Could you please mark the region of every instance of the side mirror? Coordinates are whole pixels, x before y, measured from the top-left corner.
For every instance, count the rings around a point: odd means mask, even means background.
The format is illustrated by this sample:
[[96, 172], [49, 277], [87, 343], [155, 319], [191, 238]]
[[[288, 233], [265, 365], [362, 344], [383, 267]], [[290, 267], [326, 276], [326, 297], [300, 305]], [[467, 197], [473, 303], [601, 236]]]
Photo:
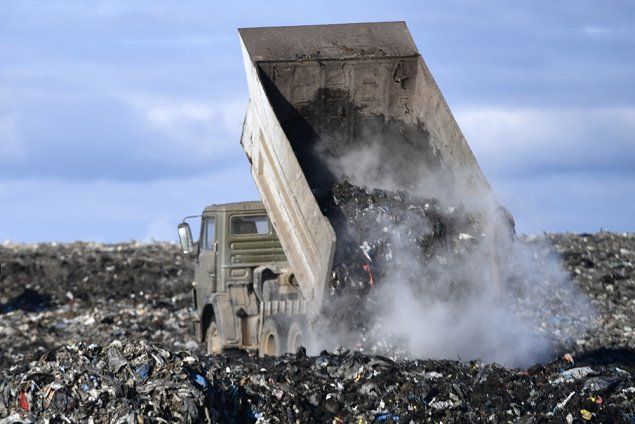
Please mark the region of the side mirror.
[[181, 249], [184, 254], [191, 254], [194, 250], [194, 244], [191, 231], [189, 224], [185, 223], [178, 224], [178, 232]]

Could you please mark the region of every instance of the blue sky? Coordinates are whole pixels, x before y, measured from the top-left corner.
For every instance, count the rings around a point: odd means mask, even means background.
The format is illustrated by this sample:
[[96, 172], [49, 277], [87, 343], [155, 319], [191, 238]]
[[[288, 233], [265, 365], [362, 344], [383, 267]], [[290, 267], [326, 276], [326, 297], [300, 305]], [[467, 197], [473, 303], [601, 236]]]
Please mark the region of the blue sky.
[[175, 226], [183, 216], [198, 213], [204, 205], [258, 198], [238, 139], [248, 96], [236, 27], [397, 20], [405, 20], [479, 162], [502, 202], [514, 213], [520, 232], [564, 231], [635, 230], [635, 2], [629, 1], [356, 1], [337, 2], [271, 1], [56, 1], [0, 0], [0, 240], [24, 241], [119, 240], [175, 240]]

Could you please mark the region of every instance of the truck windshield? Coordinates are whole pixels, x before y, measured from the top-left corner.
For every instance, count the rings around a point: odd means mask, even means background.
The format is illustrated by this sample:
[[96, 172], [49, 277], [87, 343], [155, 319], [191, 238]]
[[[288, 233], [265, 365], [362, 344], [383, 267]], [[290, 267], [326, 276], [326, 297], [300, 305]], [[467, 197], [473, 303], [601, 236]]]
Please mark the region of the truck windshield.
[[231, 220], [231, 231], [232, 235], [265, 235], [270, 233], [270, 227], [268, 217], [265, 215], [261, 215], [257, 216], [233, 216]]

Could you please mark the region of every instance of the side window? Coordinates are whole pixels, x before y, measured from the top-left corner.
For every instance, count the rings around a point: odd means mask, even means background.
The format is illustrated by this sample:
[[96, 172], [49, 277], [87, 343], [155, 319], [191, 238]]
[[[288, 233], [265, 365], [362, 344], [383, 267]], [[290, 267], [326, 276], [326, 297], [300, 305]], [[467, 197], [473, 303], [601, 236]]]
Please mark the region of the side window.
[[207, 251], [213, 250], [215, 239], [215, 218], [205, 218], [203, 222], [202, 232], [202, 236], [201, 249]]
[[268, 218], [266, 215], [261, 215], [257, 216], [233, 216], [231, 219], [231, 235], [265, 235], [270, 234], [270, 226]]

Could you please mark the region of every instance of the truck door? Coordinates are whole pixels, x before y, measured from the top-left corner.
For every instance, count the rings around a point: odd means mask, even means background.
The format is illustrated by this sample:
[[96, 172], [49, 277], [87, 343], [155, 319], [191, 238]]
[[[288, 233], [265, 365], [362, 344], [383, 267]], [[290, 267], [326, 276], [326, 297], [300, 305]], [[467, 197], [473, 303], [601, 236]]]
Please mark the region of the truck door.
[[216, 265], [217, 257], [216, 219], [212, 216], [204, 216], [202, 221], [199, 250], [195, 270], [195, 280], [197, 284], [197, 302], [200, 309], [204, 304], [204, 300], [208, 295], [216, 290], [216, 275], [217, 269]]

